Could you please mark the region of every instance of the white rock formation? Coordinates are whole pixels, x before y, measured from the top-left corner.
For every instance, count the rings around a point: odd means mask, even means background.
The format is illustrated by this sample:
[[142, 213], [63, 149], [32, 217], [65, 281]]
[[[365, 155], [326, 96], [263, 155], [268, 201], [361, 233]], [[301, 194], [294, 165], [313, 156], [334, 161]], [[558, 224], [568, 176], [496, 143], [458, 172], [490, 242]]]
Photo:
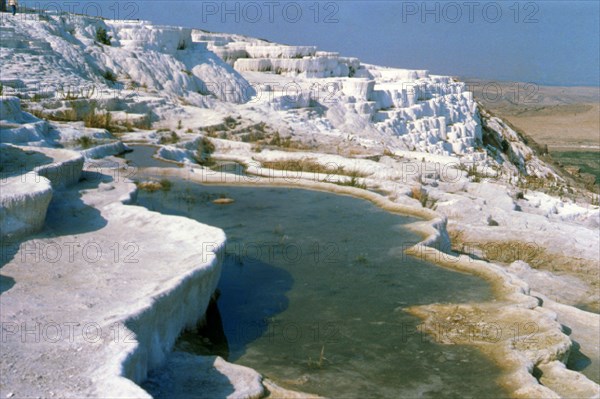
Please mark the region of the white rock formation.
[[4, 144], [0, 144], [0, 152], [2, 156], [2, 169], [0, 173], [0, 237], [14, 239], [40, 230], [44, 223], [48, 206], [52, 197], [53, 190], [61, 189], [79, 182], [84, 158], [76, 152], [42, 147], [18, 147]]
[[[192, 326], [202, 317], [219, 279], [221, 259], [225, 238], [223, 231], [182, 217], [164, 216], [142, 208], [123, 204], [131, 199], [135, 189], [133, 184], [102, 176], [102, 184], [96, 175], [89, 175], [87, 181], [95, 181], [98, 188], [79, 191], [78, 186], [57, 193], [56, 203], [43, 231], [33, 240], [26, 240], [19, 245], [15, 254], [2, 269], [2, 274], [14, 280], [14, 287], [2, 294], [2, 312], [0, 316], [3, 327], [2, 361], [0, 367], [2, 396], [12, 393], [18, 398], [37, 395], [67, 397], [150, 397], [136, 383], [142, 383], [148, 371], [162, 365], [181, 331]], [[38, 332], [38, 337], [23, 335], [22, 327]]]
[[[110, 112], [114, 120], [153, 123], [155, 129], [133, 129], [122, 136], [124, 140], [157, 144], [161, 137], [175, 131], [180, 141], [159, 148], [159, 156], [187, 164], [186, 169], [161, 170], [154, 173], [188, 175], [201, 182], [208, 174], [214, 183], [240, 183], [239, 176], [223, 176], [193, 164], [199, 140], [213, 130], [214, 158], [239, 161], [262, 178], [248, 183], [291, 185], [288, 173], [264, 168], [262, 162], [310, 159], [360, 172], [358, 182], [385, 195], [328, 183], [351, 182], [350, 177], [306, 172], [293, 175], [308, 180], [307, 186], [365, 197], [386, 208], [430, 218], [416, 229], [428, 235], [418, 249], [443, 258], [451, 243], [445, 227], [463, 231], [465, 240], [530, 241], [559, 257], [598, 261], [600, 212], [597, 206], [563, 199], [531, 189], [517, 197], [518, 184], [532, 177], [557, 186], [563, 183], [553, 169], [539, 158], [513, 128], [479, 107], [464, 83], [423, 70], [409, 70], [361, 64], [359, 60], [317, 50], [314, 46], [287, 46], [238, 35], [156, 26], [144, 21], [106, 21], [89, 17], [49, 15], [47, 20], [6, 18], [0, 30], [0, 61], [3, 96], [0, 100], [0, 142], [25, 146], [20, 151], [46, 156], [48, 161], [22, 173], [4, 172], [0, 196], [2, 236], [15, 237], [44, 228], [44, 215], [53, 190], [55, 209], [45, 220], [51, 229], [24, 244], [45, 246], [96, 243], [107, 252], [116, 242], [139, 244], [139, 263], [124, 265], [118, 262], [20, 262], [28, 248], [19, 248], [1, 271], [15, 282], [2, 296], [2, 326], [11, 326], [2, 351], [0, 392], [17, 396], [87, 396], [148, 397], [139, 386], [149, 372], [170, 361], [179, 368], [191, 363], [205, 368], [207, 360], [168, 358], [179, 331], [200, 318], [218, 279], [219, 258], [203, 259], [197, 243], [214, 243], [218, 253], [225, 239], [221, 231], [181, 218], [168, 218], [125, 204], [133, 194], [131, 183], [109, 179], [80, 192], [71, 186], [80, 175], [62, 173], [59, 165], [66, 164], [77, 170], [84, 161], [123, 151], [124, 145], [103, 129], [85, 128], [82, 122], [45, 121], [21, 110], [20, 97], [30, 112], [56, 119], [66, 115], [81, 119], [93, 109]], [[509, 384], [517, 396], [593, 395], [597, 385], [562, 367], [572, 343], [561, 329], [561, 323], [573, 330], [571, 338], [582, 341], [581, 353], [589, 355], [596, 370], [598, 363], [590, 336], [598, 336], [597, 318], [568, 306], [584, 297], [594, 299], [587, 281], [531, 270], [519, 263], [506, 267], [462, 257], [445, 265], [485, 277], [500, 287], [502, 302], [459, 306], [461, 312], [511, 320], [539, 322], [546, 340], [530, 350], [515, 349], [509, 336], [493, 352], [499, 362], [510, 365]], [[21, 340], [21, 322], [30, 325], [74, 322], [80, 337], [32, 345]], [[276, 132], [299, 147], [293, 152], [262, 150]], [[455, 306], [433, 305], [414, 310], [430, 323]], [[248, 390], [242, 395], [251, 396], [260, 392], [257, 374], [244, 372], [236, 376]], [[90, 319], [101, 328], [101, 340], [91, 343], [81, 336], [81, 329]], [[78, 148], [83, 155], [49, 147], [70, 146], [86, 137], [94, 141], [92, 149]], [[110, 45], [95, 43], [99, 27], [112, 37]], [[252, 143], [239, 142], [240, 135], [267, 136]], [[564, 295], [565, 288], [578, 286], [586, 295]], [[546, 373], [539, 381], [531, 375], [534, 366]], [[112, 340], [115, 328], [129, 340]], [[19, 184], [29, 171], [37, 180]], [[227, 367], [217, 359], [212, 364], [222, 371]], [[528, 281], [540, 299], [532, 297]], [[568, 388], [577, 381], [582, 389]]]
[[43, 226], [45, 219], [48, 206], [52, 197], [52, 188], [49, 180], [33, 173], [27, 175], [23, 175], [6, 178], [2, 178], [0, 185], [0, 236], [3, 240], [16, 238], [39, 231]]
[[[248, 98], [247, 82], [236, 72], [202, 44], [192, 42], [190, 29], [171, 27], [155, 27], [144, 21], [103, 21], [99, 19], [86, 17], [68, 18], [53, 16], [47, 24], [34, 19], [6, 19], [2, 32], [2, 58], [8, 60], [18, 58], [19, 62], [8, 62], [4, 64], [2, 78], [5, 86], [11, 85], [21, 93], [33, 93], [58, 99], [77, 97], [92, 99], [108, 99], [118, 93], [124, 96], [135, 96], [140, 88], [174, 96], [186, 96], [191, 101], [202, 104], [204, 95], [211, 93], [224, 101], [243, 102]], [[97, 44], [96, 33], [100, 28], [105, 29], [111, 38], [111, 45]], [[22, 63], [30, 63], [36, 67], [27, 69], [27, 79], [23, 79]], [[111, 82], [110, 73], [115, 77], [116, 83]], [[224, 82], [228, 85], [216, 85]]]

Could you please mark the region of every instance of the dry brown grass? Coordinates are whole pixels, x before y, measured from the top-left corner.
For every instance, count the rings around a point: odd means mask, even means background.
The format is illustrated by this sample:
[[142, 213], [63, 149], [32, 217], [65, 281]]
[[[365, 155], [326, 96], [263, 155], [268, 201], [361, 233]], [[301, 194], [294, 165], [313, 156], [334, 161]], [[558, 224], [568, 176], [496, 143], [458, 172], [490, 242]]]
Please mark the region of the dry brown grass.
[[597, 87], [573, 87], [533, 86], [522, 83], [517, 84], [520, 92], [516, 93], [517, 87], [514, 82], [494, 82], [495, 86], [499, 84], [502, 88], [503, 98], [491, 100], [483, 94], [484, 81], [473, 81], [475, 98], [484, 104], [486, 108], [524, 131], [534, 140], [542, 145], [546, 144], [553, 150], [564, 148], [571, 148], [583, 145], [600, 145], [598, 134], [600, 130], [600, 107], [598, 91]]
[[290, 171], [313, 173], [332, 174], [352, 177], [356, 178], [369, 176], [368, 175], [355, 170], [346, 170], [343, 166], [332, 163], [320, 163], [312, 158], [304, 158], [297, 160], [271, 161], [262, 162], [263, 167], [271, 169]]
[[86, 114], [83, 119], [86, 127], [97, 128], [103, 128], [108, 130], [112, 130], [112, 118], [111, 114], [107, 111], [100, 113], [96, 112], [95, 108], [92, 108], [89, 113]]
[[418, 186], [413, 186], [411, 189], [411, 194], [412, 198], [419, 200], [421, 200], [423, 193], [422, 188]]
[[544, 248], [532, 242], [523, 242], [515, 240], [507, 241], [493, 241], [480, 244], [484, 259], [495, 262], [509, 264], [518, 260], [522, 260], [535, 268], [541, 268], [548, 263], [549, 256]]
[[162, 179], [159, 181], [151, 180], [137, 183], [137, 188], [141, 190], [151, 192], [155, 192], [160, 190], [165, 191], [169, 191], [172, 186], [172, 182], [167, 179]]
[[525, 113], [514, 115], [499, 111], [500, 115], [525, 131], [535, 140], [540, 143], [547, 144], [553, 150], [560, 148], [571, 148], [583, 145], [600, 145], [598, 134], [600, 130], [600, 121], [598, 117], [600, 110], [600, 104], [580, 104], [576, 105], [571, 105], [544, 107], [534, 110], [529, 110]]
[[432, 209], [436, 206], [437, 200], [431, 197], [427, 191], [420, 186], [412, 186], [411, 189], [411, 197], [417, 200], [421, 203], [422, 207], [432, 208]]
[[[597, 292], [600, 288], [600, 273], [599, 262], [594, 260], [571, 257], [551, 252], [547, 249], [535, 243], [515, 240], [495, 241], [481, 241], [469, 240], [463, 230], [453, 230], [448, 231], [453, 251], [481, 258], [488, 261], [507, 265], [520, 259], [535, 269], [549, 271], [558, 275], [570, 275], [578, 278], [588, 284], [592, 291]], [[590, 295], [591, 302], [586, 304], [590, 309], [600, 310], [600, 303]]]
[[469, 240], [463, 230], [448, 230], [453, 250], [460, 253], [466, 253], [472, 255], [478, 255], [488, 261], [509, 264], [518, 260], [526, 261], [532, 268], [546, 269], [550, 269], [552, 264], [552, 259], [557, 255], [549, 254], [544, 248], [533, 242], [527, 242], [515, 240], [495, 241], [481, 241]]

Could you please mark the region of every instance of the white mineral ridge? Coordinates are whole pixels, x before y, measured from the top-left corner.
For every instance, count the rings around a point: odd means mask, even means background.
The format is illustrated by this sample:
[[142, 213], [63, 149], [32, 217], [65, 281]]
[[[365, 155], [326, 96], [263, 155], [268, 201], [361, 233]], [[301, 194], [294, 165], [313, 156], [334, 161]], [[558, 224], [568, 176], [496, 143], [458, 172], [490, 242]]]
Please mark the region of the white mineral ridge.
[[0, 99], [0, 142], [5, 143], [40, 145], [46, 145], [46, 139], [49, 132], [49, 125], [46, 121], [38, 119], [32, 115], [21, 110], [21, 104], [19, 98], [12, 96], [2, 96]]
[[[189, 109], [190, 105], [233, 112], [233, 104], [247, 103], [242, 109], [247, 116], [316, 136], [349, 138], [370, 146], [386, 147], [392, 150], [408, 150], [448, 156], [463, 155], [465, 160], [484, 161], [482, 123], [477, 105], [465, 84], [444, 76], [431, 75], [428, 71], [379, 67], [334, 53], [318, 51], [314, 46], [289, 46], [237, 35], [207, 32], [177, 27], [157, 26], [145, 21], [109, 21], [77, 16], [61, 17], [52, 15], [45, 21], [6, 18], [2, 33], [2, 80], [8, 94], [51, 96], [48, 105], [60, 110], [68, 106], [65, 95], [80, 95], [86, 100], [96, 100], [121, 120], [130, 116], [130, 121], [149, 113], [154, 120], [187, 120], [197, 126], [206, 125], [205, 119]], [[529, 152], [510, 128], [492, 118], [489, 123], [498, 129], [498, 140], [505, 138], [510, 142], [510, 153], [493, 155], [499, 160], [508, 160], [507, 168], [512, 167], [537, 175], [552, 173]], [[31, 119], [32, 126], [23, 126], [4, 133], [3, 142], [43, 142], [43, 136], [48, 134], [47, 122]], [[95, 35], [98, 28], [104, 28], [112, 38], [110, 46], [97, 44]], [[326, 110], [325, 114], [299, 112], [320, 106]], [[114, 74], [118, 82], [112, 83], [103, 78], [107, 70]], [[28, 63], [26, 80], [20, 66]], [[297, 88], [290, 92], [290, 84]]]
[[[105, 21], [95, 18], [69, 16], [65, 18], [53, 16], [46, 22], [27, 18], [3, 19], [2, 40], [2, 80], [7, 82], [20, 79], [25, 87], [19, 89], [23, 92], [43, 92], [50, 93], [54, 90], [70, 94], [86, 94], [100, 99], [118, 91], [125, 95], [128, 86], [142, 87], [159, 92], [163, 95], [182, 96], [196, 92], [195, 101], [202, 102], [197, 93], [205, 94], [212, 93], [218, 98], [233, 102], [244, 102], [247, 95], [247, 82], [231, 67], [200, 43], [193, 43], [191, 36], [191, 29], [154, 26], [145, 21]], [[96, 30], [104, 28], [112, 38], [110, 47], [95, 42]], [[111, 70], [123, 87], [113, 85], [101, 76]], [[33, 65], [24, 72], [20, 66], [25, 63]], [[135, 94], [133, 87], [128, 93]]]
[[130, 148], [120, 141], [109, 143], [95, 146], [89, 149], [80, 151], [84, 158], [89, 159], [100, 159], [108, 156], [121, 154], [125, 152]]
[[[14, 280], [14, 286], [2, 294], [2, 325], [45, 326], [52, 323], [63, 328], [69, 323], [74, 323], [73, 335], [63, 334], [35, 343], [22, 339], [20, 333], [3, 335], [1, 372], [3, 396], [10, 390], [18, 397], [55, 394], [60, 397], [149, 397], [138, 385], [144, 380], [148, 371], [162, 365], [181, 331], [194, 325], [202, 317], [219, 279], [222, 250], [226, 238], [221, 230], [182, 217], [164, 216], [141, 207], [125, 205], [121, 202], [130, 200], [135, 186], [131, 183], [117, 182], [105, 175], [98, 188], [80, 191], [77, 187], [58, 192], [53, 212], [46, 221], [49, 231], [40, 233], [35, 240], [24, 241], [14, 256], [2, 269], [3, 276]], [[65, 249], [74, 245], [75, 251], [70, 255], [58, 258], [32, 255], [32, 248], [43, 248], [49, 245]], [[94, 339], [86, 339], [82, 330], [87, 323], [94, 323]], [[93, 259], [86, 261], [84, 248], [91, 245], [95, 248]], [[115, 261], [115, 245], [120, 247]], [[98, 177], [89, 175], [88, 182]]]
[[[43, 226], [48, 206], [52, 197], [53, 189], [61, 189], [79, 182], [84, 158], [76, 152], [42, 147], [19, 147], [6, 144], [0, 144], [0, 150], [3, 154], [2, 159], [2, 168], [4, 173], [0, 174], [0, 237], [13, 239], [39, 231]], [[9, 156], [8, 161], [3, 156]], [[14, 166], [8, 162], [14, 162]]]
[[173, 352], [168, 358], [164, 366], [156, 371], [149, 379], [148, 384], [159, 386], [154, 396], [157, 399], [183, 399], [191, 397], [202, 399], [224, 398], [231, 399], [255, 399], [263, 397], [264, 392], [261, 375], [252, 369], [242, 366], [229, 363], [217, 356], [197, 356], [182, 352]]
[[522, 261], [515, 261], [506, 270], [520, 278], [528, 282], [531, 289], [539, 292], [544, 292], [544, 296], [551, 299], [573, 304], [584, 303], [588, 294], [586, 293], [587, 289], [586, 285], [580, 280], [571, 276], [558, 276], [546, 271], [541, 271], [533, 269], [526, 263]]
[[52, 188], [49, 180], [32, 172], [31, 174], [11, 177], [2, 179], [0, 183], [0, 224], [1, 230], [0, 235], [3, 239], [23, 236], [40, 230], [44, 223], [48, 206], [52, 197]]

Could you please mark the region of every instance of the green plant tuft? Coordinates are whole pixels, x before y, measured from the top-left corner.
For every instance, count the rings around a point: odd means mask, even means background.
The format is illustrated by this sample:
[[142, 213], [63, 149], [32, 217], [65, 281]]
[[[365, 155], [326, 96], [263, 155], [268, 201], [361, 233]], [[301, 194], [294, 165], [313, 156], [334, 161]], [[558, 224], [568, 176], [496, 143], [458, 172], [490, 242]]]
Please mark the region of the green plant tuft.
[[114, 83], [117, 81], [117, 76], [111, 71], [107, 69], [106, 71], [102, 73], [102, 75], [106, 80], [111, 82]]
[[108, 35], [106, 30], [104, 28], [100, 27], [99, 27], [96, 32], [96, 40], [100, 43], [104, 45], [110, 46], [112, 37]]

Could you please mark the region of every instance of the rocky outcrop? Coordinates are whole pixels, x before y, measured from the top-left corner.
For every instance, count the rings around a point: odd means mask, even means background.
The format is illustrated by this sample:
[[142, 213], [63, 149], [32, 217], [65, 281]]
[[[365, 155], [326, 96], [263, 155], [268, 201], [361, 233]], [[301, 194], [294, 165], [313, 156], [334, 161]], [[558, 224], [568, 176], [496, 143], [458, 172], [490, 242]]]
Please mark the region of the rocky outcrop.
[[[88, 182], [96, 182], [96, 187], [80, 191], [77, 186], [59, 192], [60, 200], [56, 202], [47, 223], [48, 231], [39, 233], [35, 240], [25, 241], [3, 267], [2, 274], [14, 279], [14, 286], [2, 294], [1, 322], [8, 330], [3, 336], [3, 358], [11, 360], [0, 364], [0, 375], [3, 397], [10, 393], [17, 397], [42, 396], [114, 397], [133, 398], [150, 397], [138, 384], [145, 380], [148, 372], [164, 363], [181, 331], [195, 326], [202, 317], [219, 280], [225, 237], [221, 230], [182, 217], [164, 216], [141, 207], [124, 205], [135, 193], [135, 185], [125, 181], [115, 181], [107, 175], [89, 174]], [[20, 335], [22, 326], [40, 329], [39, 341], [33, 343]], [[28, 370], [21, 374], [10, 370]]]
[[[2, 154], [4, 171], [0, 173], [0, 224], [2, 237], [14, 239], [39, 231], [43, 226], [49, 204], [54, 190], [61, 189], [74, 184], [79, 181], [83, 165], [83, 158], [80, 154], [71, 151], [38, 147], [18, 147], [4, 144], [0, 148]], [[10, 168], [18, 165], [18, 169]]]
[[52, 197], [52, 188], [49, 180], [34, 173], [18, 176], [3, 179], [0, 183], [0, 228], [1, 232], [0, 237], [3, 239], [16, 239], [26, 235], [39, 231], [43, 226], [45, 219], [48, 206]]

